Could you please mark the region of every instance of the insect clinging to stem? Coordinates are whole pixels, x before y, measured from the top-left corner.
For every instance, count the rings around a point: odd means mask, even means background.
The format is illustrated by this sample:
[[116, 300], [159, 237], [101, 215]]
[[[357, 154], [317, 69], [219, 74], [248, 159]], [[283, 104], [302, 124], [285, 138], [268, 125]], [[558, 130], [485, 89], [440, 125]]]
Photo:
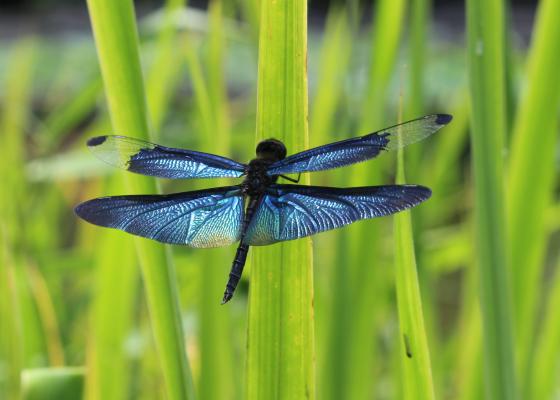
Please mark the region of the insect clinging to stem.
[[[133, 195], [96, 198], [79, 204], [75, 209], [77, 215], [91, 223], [124, 231], [161, 242], [203, 248], [224, 246], [240, 241], [237, 250], [221, 304], [231, 299], [241, 276], [250, 246], [257, 246], [295, 239], [344, 226], [359, 220], [385, 216], [416, 206], [431, 196], [431, 189], [418, 185], [394, 185], [341, 188], [298, 185], [299, 179], [293, 179], [285, 175], [338, 168], [374, 158], [383, 150], [393, 150], [424, 139], [450, 122], [452, 117], [446, 114], [432, 114], [384, 129], [367, 135], [327, 144], [286, 157], [287, 151], [283, 143], [275, 139], [267, 139], [257, 145], [255, 157], [247, 165], [218, 155], [167, 147], [124, 136], [101, 136], [90, 139], [87, 144], [97, 157], [110, 164], [132, 172], [150, 176], [175, 179], [245, 177], [241, 184], [194, 191], [161, 195]], [[277, 184], [280, 177], [297, 184]]]

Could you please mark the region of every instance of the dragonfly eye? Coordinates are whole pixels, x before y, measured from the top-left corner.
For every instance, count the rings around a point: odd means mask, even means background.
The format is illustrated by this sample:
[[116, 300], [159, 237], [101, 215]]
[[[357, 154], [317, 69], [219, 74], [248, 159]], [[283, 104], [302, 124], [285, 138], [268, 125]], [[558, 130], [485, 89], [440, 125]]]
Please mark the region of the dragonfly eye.
[[267, 139], [258, 143], [256, 150], [257, 157], [261, 159], [266, 159], [276, 161], [284, 159], [286, 156], [287, 151], [285, 145], [281, 141], [274, 139]]

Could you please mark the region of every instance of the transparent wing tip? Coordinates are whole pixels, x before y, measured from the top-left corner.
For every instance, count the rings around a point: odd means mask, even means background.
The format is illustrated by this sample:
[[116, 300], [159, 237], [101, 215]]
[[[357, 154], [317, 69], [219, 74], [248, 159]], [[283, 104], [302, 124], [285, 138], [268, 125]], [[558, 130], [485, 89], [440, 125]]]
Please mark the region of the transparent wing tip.
[[150, 143], [123, 136], [107, 135], [90, 138], [87, 142], [87, 147], [97, 158], [106, 163], [124, 169], [128, 169], [129, 163], [132, 158], [144, 149], [150, 149], [155, 146]]
[[96, 137], [90, 138], [87, 142], [87, 146], [91, 148], [91, 147], [95, 147], [100, 145], [104, 143], [107, 139], [107, 136], [98, 136]]
[[453, 118], [452, 115], [446, 114], [436, 114], [436, 121], [435, 119], [436, 124], [441, 125], [445, 125], [449, 123], [452, 119]]
[[381, 132], [388, 134], [389, 140], [385, 147], [388, 150], [395, 150], [417, 142], [423, 140], [437, 131], [447, 124], [452, 120], [452, 116], [447, 114], [432, 114], [397, 125], [384, 130]]

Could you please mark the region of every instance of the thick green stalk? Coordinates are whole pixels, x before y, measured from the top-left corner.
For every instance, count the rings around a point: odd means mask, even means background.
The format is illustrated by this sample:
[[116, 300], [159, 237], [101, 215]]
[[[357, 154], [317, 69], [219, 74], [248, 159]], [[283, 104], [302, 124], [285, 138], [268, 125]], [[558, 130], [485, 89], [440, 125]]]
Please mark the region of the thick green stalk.
[[[86, 394], [89, 399], [123, 399], [129, 391], [129, 386], [131, 367], [125, 351], [125, 341], [131, 330], [134, 308], [134, 301], [137, 294], [138, 282], [138, 270], [130, 248], [133, 243], [131, 237], [124, 237], [121, 232], [103, 231], [96, 252], [96, 294], [93, 306], [93, 343], [89, 348], [88, 371], [86, 383]], [[168, 0], [164, 10], [165, 16], [164, 25], [158, 38], [156, 57], [151, 67], [147, 85], [148, 108], [153, 124], [154, 132], [158, 132], [167, 110], [167, 103], [171, 97], [170, 91], [177, 78], [180, 64], [173, 59], [176, 55], [173, 47], [175, 36], [175, 30], [171, 20], [172, 13], [184, 3], [180, 0]], [[122, 194], [123, 180], [121, 176], [113, 176], [104, 187], [104, 194]], [[107, 325], [106, 321], [116, 321]]]
[[[252, 399], [310, 399], [315, 398], [312, 258], [310, 239], [306, 238], [296, 241], [251, 249], [253, 256], [250, 287], [249, 304], [247, 371], [247, 398]], [[257, 103], [257, 141], [270, 137], [275, 137], [283, 141], [292, 154], [308, 147], [307, 126], [307, 5], [305, 1], [266, 0], [261, 3], [261, 23], [259, 47], [259, 69]], [[304, 183], [309, 180], [302, 176]]]
[[[145, 96], [139, 57], [137, 34], [132, 1], [88, 0], [88, 5], [112, 122], [115, 133], [134, 136], [144, 139], [149, 139], [149, 134]], [[171, 399], [180, 399], [193, 398], [193, 388], [189, 368], [186, 357], [174, 268], [164, 246], [151, 241], [135, 238], [136, 247], [142, 270], [155, 340], [165, 381], [167, 396]], [[154, 179], [137, 177], [127, 173], [127, 184], [134, 193], [154, 193], [158, 190]]]
[[516, 390], [510, 296], [505, 241], [505, 209], [503, 187], [503, 154], [506, 123], [505, 104], [504, 49], [504, 20], [502, 0], [467, 0], [468, 49], [469, 63], [469, 81], [471, 93], [472, 128], [471, 133], [475, 187], [475, 199], [477, 262], [480, 272], [480, 290], [483, 321], [484, 365], [486, 393], [488, 399], [516, 399]]
[[532, 45], [529, 53], [526, 90], [521, 100], [515, 120], [509, 169], [508, 201], [509, 233], [517, 330], [519, 343], [520, 377], [529, 377], [528, 372], [533, 368], [530, 364], [531, 353], [534, 346], [535, 325], [537, 308], [542, 290], [542, 278], [546, 248], [548, 243], [549, 235], [547, 230], [543, 229], [546, 219], [546, 212], [553, 194], [555, 179], [556, 144], [558, 140], [557, 117], [560, 104], [560, 81], [557, 76], [560, 63], [560, 26], [556, 18], [560, 13], [560, 0], [544, 0], [539, 5], [539, 10], [535, 25]]
[[[425, 329], [417, 270], [410, 211], [408, 210], [397, 214], [394, 218], [395, 242], [396, 288], [399, 317], [401, 358], [403, 369], [404, 399], [435, 399], [427, 337]], [[403, 151], [401, 148], [398, 153], [397, 174], [397, 183], [404, 184], [405, 180]]]

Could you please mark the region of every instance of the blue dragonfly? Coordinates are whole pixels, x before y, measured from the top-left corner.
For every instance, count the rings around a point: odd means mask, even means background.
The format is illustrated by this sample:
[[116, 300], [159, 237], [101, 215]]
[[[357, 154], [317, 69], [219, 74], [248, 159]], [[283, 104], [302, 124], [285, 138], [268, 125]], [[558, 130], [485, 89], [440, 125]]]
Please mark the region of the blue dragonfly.
[[432, 114], [366, 135], [321, 146], [286, 157], [287, 150], [283, 143], [275, 139], [267, 139], [257, 144], [256, 157], [246, 165], [217, 155], [182, 149], [171, 148], [123, 136], [101, 136], [90, 139], [86, 144], [98, 158], [113, 166], [144, 175], [174, 179], [244, 177], [242, 184], [180, 193], [159, 195], [134, 195], [97, 198], [79, 204], [74, 210], [78, 216], [95, 225], [119, 229], [129, 233], [161, 242], [203, 248], [224, 246], [239, 242], [223, 298], [222, 305], [230, 300], [241, 277], [250, 246], [261, 246], [308, 236], [347, 225], [359, 220], [385, 216], [416, 206], [431, 196], [431, 189], [418, 185], [395, 185], [340, 188], [276, 183], [280, 177], [295, 183], [299, 181], [285, 175], [338, 168], [374, 158], [383, 150], [393, 150], [421, 140], [432, 134], [451, 121], [452, 116], [444, 114]]

